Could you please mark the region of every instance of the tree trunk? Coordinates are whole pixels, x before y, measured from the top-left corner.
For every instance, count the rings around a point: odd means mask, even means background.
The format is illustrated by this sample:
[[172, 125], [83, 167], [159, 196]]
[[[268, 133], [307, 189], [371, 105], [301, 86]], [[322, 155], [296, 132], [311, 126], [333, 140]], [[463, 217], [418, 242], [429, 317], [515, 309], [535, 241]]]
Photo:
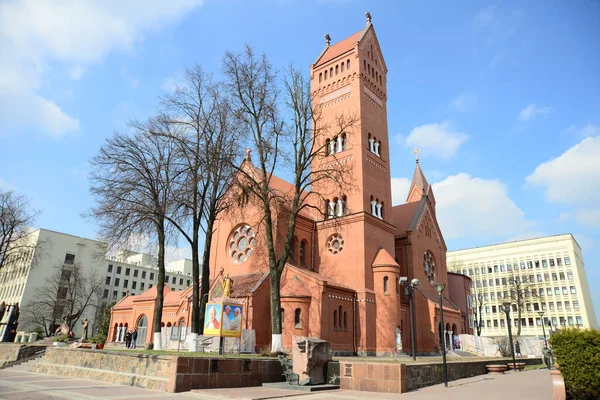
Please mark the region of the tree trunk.
[[165, 259], [165, 232], [164, 221], [160, 221], [157, 225], [157, 232], [159, 248], [158, 251], [158, 279], [156, 287], [157, 289], [157, 293], [154, 310], [153, 331], [153, 341], [155, 350], [162, 350], [161, 329], [162, 315], [164, 299]]
[[283, 347], [282, 338], [281, 304], [280, 289], [281, 277], [281, 273], [273, 268], [271, 268], [269, 276], [270, 280], [270, 303], [271, 319], [272, 341], [271, 352], [281, 351]]
[[205, 239], [202, 268], [202, 275], [200, 296], [200, 302], [199, 323], [200, 325], [198, 333], [203, 334], [204, 325], [206, 304], [208, 301], [209, 296], [210, 272], [210, 252], [212, 241], [214, 222], [214, 218], [209, 218], [207, 222], [207, 227]]
[[192, 273], [193, 291], [192, 302], [191, 327], [191, 333], [199, 333], [200, 310], [199, 303], [199, 275], [200, 266], [199, 261], [198, 238], [198, 233], [195, 226], [192, 247]]
[[517, 315], [518, 317], [517, 332], [516, 336], [519, 337], [521, 333], [521, 318], [522, 312], [521, 307], [518, 307]]

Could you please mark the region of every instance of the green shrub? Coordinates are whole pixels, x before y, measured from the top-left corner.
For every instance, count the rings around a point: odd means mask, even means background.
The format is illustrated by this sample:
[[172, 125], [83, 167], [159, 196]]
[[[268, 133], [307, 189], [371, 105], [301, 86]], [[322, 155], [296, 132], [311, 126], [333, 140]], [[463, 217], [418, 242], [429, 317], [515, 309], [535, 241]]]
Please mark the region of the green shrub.
[[59, 335], [58, 335], [54, 338], [54, 342], [58, 342], [67, 343], [69, 342], [69, 338], [67, 335], [61, 334]]
[[37, 333], [37, 340], [43, 339], [44, 337], [45, 332], [43, 327], [39, 326], [38, 326], [32, 330], [31, 333]]
[[102, 334], [103, 333], [99, 333], [89, 338], [89, 342], [93, 344], [103, 344], [105, 343], [107, 339], [106, 335]]
[[567, 391], [569, 396], [575, 399], [594, 399], [600, 397], [600, 331], [586, 330], [566, 329], [552, 335], [550, 341], [553, 353], [559, 369], [564, 378]]

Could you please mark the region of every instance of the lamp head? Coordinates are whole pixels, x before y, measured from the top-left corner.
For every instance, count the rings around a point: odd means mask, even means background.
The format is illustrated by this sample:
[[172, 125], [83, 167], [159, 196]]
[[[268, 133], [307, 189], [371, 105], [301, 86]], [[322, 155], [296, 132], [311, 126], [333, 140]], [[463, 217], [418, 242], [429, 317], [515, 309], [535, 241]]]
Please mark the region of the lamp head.
[[540, 317], [543, 317], [544, 313], [544, 311], [539, 311], [538, 314]]
[[410, 283], [412, 287], [418, 287], [422, 284], [421, 283], [417, 278], [413, 278], [415, 279], [412, 279]]
[[433, 285], [437, 291], [440, 297], [446, 286], [444, 283], [438, 283]]

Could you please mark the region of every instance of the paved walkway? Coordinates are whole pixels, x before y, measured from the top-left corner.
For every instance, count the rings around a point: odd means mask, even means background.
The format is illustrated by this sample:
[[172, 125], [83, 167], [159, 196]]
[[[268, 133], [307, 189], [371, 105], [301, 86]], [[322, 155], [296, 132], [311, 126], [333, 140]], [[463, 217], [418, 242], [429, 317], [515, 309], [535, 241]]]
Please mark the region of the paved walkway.
[[269, 399], [291, 397], [295, 400], [322, 400], [396, 399], [400, 398], [453, 399], [509, 399], [548, 400], [552, 398], [550, 378], [548, 370], [538, 370], [500, 375], [487, 375], [450, 382], [449, 389], [440, 384], [401, 395], [384, 394], [341, 390], [308, 394], [286, 390], [256, 387], [232, 389], [210, 389], [174, 394], [128, 386], [117, 385], [102, 382], [30, 372], [31, 366], [24, 365], [0, 370], [0, 399], [30, 399], [34, 400], [43, 399], [160, 399], [180, 398], [213, 400], [236, 399]]

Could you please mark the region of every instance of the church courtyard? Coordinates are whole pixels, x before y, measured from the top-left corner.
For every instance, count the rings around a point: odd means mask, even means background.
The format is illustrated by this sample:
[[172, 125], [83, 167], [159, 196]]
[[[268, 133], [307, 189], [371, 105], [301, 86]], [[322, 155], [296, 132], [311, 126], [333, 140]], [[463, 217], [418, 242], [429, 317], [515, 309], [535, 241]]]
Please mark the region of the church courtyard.
[[544, 400], [552, 398], [552, 392], [549, 371], [545, 369], [531, 370], [518, 373], [508, 373], [504, 375], [484, 375], [450, 382], [447, 389], [441, 384], [402, 394], [389, 394], [338, 390], [308, 394], [286, 390], [258, 387], [227, 389], [216, 389], [198, 390], [175, 394], [129, 386], [116, 385], [103, 382], [37, 373], [31, 372], [31, 364], [0, 370], [0, 398], [13, 400], [22, 399], [40, 400], [45, 399], [136, 399], [191, 398], [212, 400], [221, 399], [269, 399], [286, 398], [291, 396], [295, 399], [343, 399], [347, 400], [370, 399], [420, 398], [435, 399], [477, 399], [485, 395], [485, 399], [519, 399]]

